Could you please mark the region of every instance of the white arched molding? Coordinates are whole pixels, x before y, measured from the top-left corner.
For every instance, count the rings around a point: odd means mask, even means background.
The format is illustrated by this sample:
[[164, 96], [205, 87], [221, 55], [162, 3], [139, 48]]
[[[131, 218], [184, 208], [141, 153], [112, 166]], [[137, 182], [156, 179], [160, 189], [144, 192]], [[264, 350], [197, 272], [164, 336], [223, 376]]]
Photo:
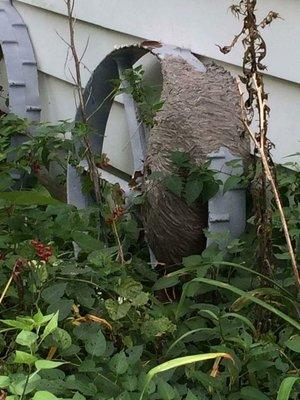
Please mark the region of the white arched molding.
[[39, 121], [41, 109], [39, 97], [37, 65], [33, 49], [28, 30], [21, 17], [10, 0], [0, 0], [0, 44], [2, 51], [7, 76], [9, 105], [8, 112], [33, 121]]

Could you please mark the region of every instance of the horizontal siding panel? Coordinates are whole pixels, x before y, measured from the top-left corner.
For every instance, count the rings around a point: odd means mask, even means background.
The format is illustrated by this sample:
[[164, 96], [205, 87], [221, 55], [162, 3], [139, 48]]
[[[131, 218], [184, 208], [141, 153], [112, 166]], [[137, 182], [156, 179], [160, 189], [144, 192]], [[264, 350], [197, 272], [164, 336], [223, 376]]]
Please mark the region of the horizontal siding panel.
[[[67, 47], [58, 36], [56, 30], [67, 39], [67, 26], [65, 17], [39, 8], [19, 3], [18, 8], [29, 27], [38, 61], [39, 70], [52, 76], [51, 82], [60, 81], [54, 77], [66, 81], [73, 81], [65, 65]], [[270, 125], [270, 137], [276, 145], [274, 155], [276, 161], [287, 161], [283, 157], [299, 150], [299, 130], [297, 124], [300, 105], [300, 98], [299, 85], [294, 83], [267, 76], [266, 81], [267, 90], [270, 94], [270, 102], [272, 110]], [[77, 25], [77, 45], [80, 52], [84, 49], [88, 37], [90, 37], [90, 44], [84, 60], [87, 68], [83, 73], [85, 84], [89, 78], [91, 72], [108, 52], [117, 44], [133, 43], [139, 40], [135, 37], [126, 35], [79, 21]], [[131, 166], [130, 148], [128, 140], [127, 126], [123, 115], [120, 111], [115, 118], [110, 118], [111, 130], [105, 141], [105, 148], [116, 167], [122, 167], [126, 172], [130, 172]], [[44, 120], [55, 121], [59, 119], [73, 118], [75, 114], [72, 85], [62, 82], [60, 84], [45, 90], [41, 88], [42, 96], [47, 96], [46, 92], [51, 90], [51, 104], [43, 100], [44, 114]], [[235, 73], [241, 73], [240, 69], [226, 62], [225, 67]], [[47, 25], [47, 35], [43, 34]], [[72, 65], [72, 61], [67, 65]]]
[[[43, 72], [69, 82], [73, 82], [72, 74], [75, 75], [72, 58], [68, 52], [68, 45], [64, 43], [63, 39], [67, 41], [69, 37], [67, 19], [63, 16], [23, 4], [19, 4], [18, 9], [28, 27], [33, 44], [38, 64], [38, 68]], [[88, 46], [83, 61], [85, 68], [82, 68], [82, 77], [84, 86], [87, 82], [91, 73], [106, 55], [112, 51], [114, 46], [135, 43], [140, 40], [135, 37], [122, 34], [81, 22], [77, 20], [76, 27], [76, 47], [79, 55], [83, 54], [88, 41]]]
[[[56, 123], [60, 120], [73, 120], [75, 115], [76, 109], [74, 97], [74, 86], [68, 83], [40, 72], [39, 75], [39, 84], [41, 96], [42, 114], [42, 120], [45, 121]], [[132, 175], [132, 159], [130, 143], [124, 109], [123, 105], [117, 102], [114, 102], [109, 118], [106, 131], [103, 150], [109, 157], [111, 165]]]
[[[219, 60], [225, 61], [236, 65], [240, 65], [242, 53], [241, 47], [236, 48], [231, 54], [225, 56], [220, 53], [215, 44], [228, 44], [234, 35], [239, 31], [241, 22], [236, 20], [228, 10], [232, 0], [159, 0], [108, 0], [75, 0], [76, 7], [75, 12], [78, 19], [103, 27], [135, 36], [154, 40], [158, 40], [191, 49], [193, 52]], [[289, 80], [300, 83], [300, 47], [297, 40], [300, 36], [300, 0], [265, 0], [258, 2], [259, 15], [264, 17], [269, 10], [278, 11], [285, 20], [278, 20], [263, 32], [268, 46], [268, 54], [267, 61], [269, 74]], [[63, 14], [65, 13], [65, 3], [60, 0], [17, 0], [15, 4], [25, 3]]]

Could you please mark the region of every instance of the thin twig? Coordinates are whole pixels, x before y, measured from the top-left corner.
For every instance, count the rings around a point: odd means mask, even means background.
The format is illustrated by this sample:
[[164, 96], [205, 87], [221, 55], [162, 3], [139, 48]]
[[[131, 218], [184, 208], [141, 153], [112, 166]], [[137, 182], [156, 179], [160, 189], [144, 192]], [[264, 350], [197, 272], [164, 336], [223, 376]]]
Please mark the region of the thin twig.
[[[254, 133], [251, 129], [248, 123], [247, 119], [243, 118], [243, 122], [246, 129], [261, 157], [261, 159], [266, 176], [271, 186], [275, 200], [279, 213], [288, 249], [289, 255], [290, 255], [293, 273], [296, 282], [300, 291], [300, 276], [295, 253], [293, 248], [288, 226], [286, 218], [284, 212], [279, 192], [272, 174], [268, 159], [264, 151], [265, 147], [260, 143], [257, 140]], [[256, 75], [253, 76], [253, 81], [257, 91], [258, 102], [260, 110], [260, 117], [262, 117], [263, 113], [264, 102], [262, 97], [262, 93], [258, 85]], [[238, 86], [242, 97], [243, 93], [241, 87], [241, 83], [238, 79]]]

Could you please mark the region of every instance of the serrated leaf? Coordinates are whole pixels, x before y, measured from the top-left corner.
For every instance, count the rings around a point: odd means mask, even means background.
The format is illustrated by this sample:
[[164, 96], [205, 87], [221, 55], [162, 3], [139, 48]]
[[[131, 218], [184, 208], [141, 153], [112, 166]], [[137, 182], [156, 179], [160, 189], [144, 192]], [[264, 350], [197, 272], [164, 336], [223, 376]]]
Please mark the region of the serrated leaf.
[[112, 320], [116, 321], [121, 319], [125, 317], [129, 311], [132, 305], [128, 302], [124, 302], [120, 304], [115, 300], [111, 299], [109, 299], [105, 301], [105, 306]]

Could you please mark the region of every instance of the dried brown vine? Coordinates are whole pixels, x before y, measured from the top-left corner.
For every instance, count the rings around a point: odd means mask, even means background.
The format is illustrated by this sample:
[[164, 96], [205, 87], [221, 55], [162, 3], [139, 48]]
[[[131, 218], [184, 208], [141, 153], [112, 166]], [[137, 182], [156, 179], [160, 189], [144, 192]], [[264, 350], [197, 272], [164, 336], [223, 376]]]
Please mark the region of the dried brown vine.
[[[247, 93], [247, 100], [242, 100], [243, 116], [243, 121], [246, 131], [250, 135], [255, 147], [255, 151], [260, 157], [255, 159], [257, 164], [256, 173], [256, 181], [254, 187], [254, 195], [257, 232], [260, 239], [258, 256], [263, 273], [271, 274], [273, 268], [272, 233], [271, 229], [272, 225], [271, 203], [272, 199], [269, 193], [272, 193], [280, 215], [282, 226], [290, 257], [296, 284], [300, 290], [300, 277], [296, 257], [279, 193], [276, 183], [272, 159], [270, 151], [273, 146], [267, 135], [270, 109], [268, 105], [268, 95], [265, 91], [263, 72], [266, 68], [263, 62], [267, 52], [266, 44], [259, 30], [268, 26], [276, 19], [281, 18], [277, 12], [271, 11], [258, 23], [256, 16], [256, 10], [257, 0], [242, 0], [237, 4], [230, 6], [233, 15], [243, 18], [243, 25], [241, 31], [233, 39], [230, 45], [219, 48], [222, 53], [228, 54], [240, 39], [245, 49], [243, 59], [243, 74], [240, 78], [241, 82], [245, 85]], [[253, 128], [254, 117], [258, 117], [258, 129]], [[241, 85], [240, 84], [241, 95], [243, 95]]]

